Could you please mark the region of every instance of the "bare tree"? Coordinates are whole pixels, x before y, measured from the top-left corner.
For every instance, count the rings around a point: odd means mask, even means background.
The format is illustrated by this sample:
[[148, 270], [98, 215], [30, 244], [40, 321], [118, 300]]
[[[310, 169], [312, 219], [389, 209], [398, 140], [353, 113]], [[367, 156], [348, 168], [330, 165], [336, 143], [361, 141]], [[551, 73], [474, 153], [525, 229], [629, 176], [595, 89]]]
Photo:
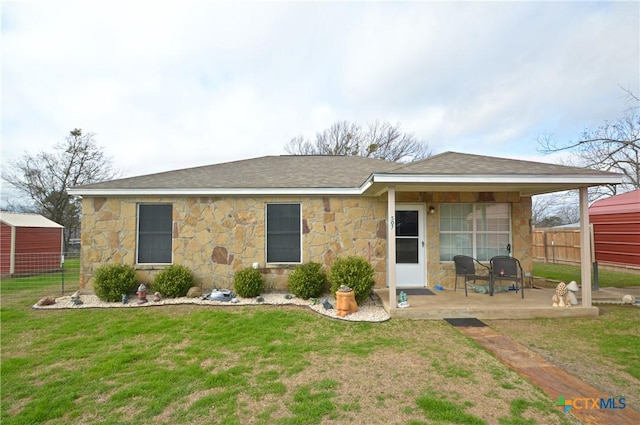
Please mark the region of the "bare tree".
[[39, 213], [61, 225], [65, 226], [65, 248], [68, 247], [70, 235], [79, 230], [80, 218], [80, 209], [79, 202], [71, 198], [67, 191], [70, 187], [107, 180], [117, 177], [119, 173], [112, 170], [111, 159], [105, 156], [102, 149], [96, 144], [93, 133], [83, 134], [80, 129], [74, 129], [69, 133], [64, 143], [55, 144], [55, 153], [43, 152], [33, 155], [27, 153], [17, 160], [9, 163], [8, 169], [2, 171], [2, 179], [27, 196], [30, 200], [31, 205], [20, 207], [24, 210], [29, 210]]
[[427, 143], [419, 139], [412, 134], [402, 132], [400, 124], [393, 125], [387, 122], [382, 123], [377, 121], [369, 124], [364, 128], [359, 124], [346, 121], [338, 121], [323, 131], [317, 134], [313, 142], [301, 136], [293, 138], [285, 147], [286, 152], [295, 155], [336, 155], [359, 156], [383, 159], [396, 162], [410, 162], [426, 158], [431, 156], [431, 151]]
[[3, 211], [18, 213], [36, 213], [33, 208], [28, 205], [8, 199], [3, 201], [3, 204], [0, 210]]
[[[633, 104], [624, 112], [622, 117], [612, 122], [608, 121], [596, 129], [583, 131], [580, 140], [561, 145], [556, 143], [551, 137], [547, 136], [537, 139], [542, 153], [550, 153], [569, 150], [575, 157], [579, 166], [605, 171], [617, 172], [625, 175], [621, 190], [626, 191], [640, 188], [640, 100], [631, 91], [623, 89], [626, 93], [626, 97]], [[617, 187], [609, 187], [594, 193], [594, 200], [601, 196], [614, 195], [617, 191]]]
[[558, 208], [558, 214], [561, 218], [563, 220], [563, 224], [575, 224], [580, 223], [580, 210], [579, 199], [575, 199], [575, 202], [571, 203], [566, 203]]
[[534, 196], [532, 200], [532, 222], [535, 227], [550, 227], [577, 223], [580, 221], [579, 202], [576, 191], [568, 191], [566, 192], [554, 193]]
[[547, 227], [542, 225], [548, 217], [552, 217], [554, 214], [554, 206], [556, 202], [554, 201], [553, 196], [548, 195], [544, 195], [534, 196], [532, 200], [532, 222], [535, 227]]

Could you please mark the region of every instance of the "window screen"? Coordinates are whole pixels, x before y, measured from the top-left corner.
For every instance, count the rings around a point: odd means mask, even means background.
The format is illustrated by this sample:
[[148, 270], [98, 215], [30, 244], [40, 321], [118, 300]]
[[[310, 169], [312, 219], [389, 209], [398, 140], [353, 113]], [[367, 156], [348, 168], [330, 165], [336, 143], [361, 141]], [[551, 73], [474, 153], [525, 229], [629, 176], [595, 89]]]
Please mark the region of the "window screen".
[[301, 263], [301, 211], [300, 204], [267, 204], [266, 215], [267, 263]]
[[161, 204], [163, 205], [138, 205], [138, 263], [152, 263], [156, 264], [161, 263], [170, 264], [172, 260], [172, 205]]

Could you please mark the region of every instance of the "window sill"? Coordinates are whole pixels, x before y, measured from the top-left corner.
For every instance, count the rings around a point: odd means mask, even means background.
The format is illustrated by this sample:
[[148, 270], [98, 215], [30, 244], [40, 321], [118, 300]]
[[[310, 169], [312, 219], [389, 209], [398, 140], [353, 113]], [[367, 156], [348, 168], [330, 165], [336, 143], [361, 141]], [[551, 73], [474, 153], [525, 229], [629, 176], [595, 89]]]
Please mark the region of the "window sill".
[[155, 264], [137, 264], [133, 267], [137, 270], [160, 270], [165, 268], [172, 265], [170, 264], [172, 263], [157, 263]]
[[303, 263], [267, 263], [265, 267], [265, 269], [292, 269], [301, 264]]

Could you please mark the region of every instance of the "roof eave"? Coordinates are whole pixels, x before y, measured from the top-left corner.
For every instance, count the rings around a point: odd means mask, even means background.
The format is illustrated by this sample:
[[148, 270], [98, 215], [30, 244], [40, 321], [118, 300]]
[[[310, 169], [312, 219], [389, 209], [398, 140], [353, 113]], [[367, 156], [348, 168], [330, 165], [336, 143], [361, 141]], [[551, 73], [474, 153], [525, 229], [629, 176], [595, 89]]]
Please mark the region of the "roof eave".
[[395, 186], [397, 191], [442, 192], [517, 192], [524, 196], [529, 196], [571, 190], [586, 187], [622, 183], [622, 177], [617, 175], [603, 176], [584, 175], [580, 176], [571, 176], [563, 175], [555, 176], [533, 175], [502, 176], [490, 175], [475, 175], [471, 176], [459, 175], [406, 175], [374, 174], [363, 188], [363, 193], [372, 196], [379, 196], [386, 192], [389, 186]]
[[474, 184], [480, 183], [495, 184], [516, 184], [539, 183], [561, 184], [592, 185], [619, 184], [622, 183], [622, 176], [617, 174], [607, 175], [534, 175], [497, 175], [493, 174], [489, 175], [434, 175], [422, 174], [418, 175], [412, 174], [373, 174], [370, 179], [374, 183], [400, 184], [407, 183], [419, 183]]
[[70, 189], [69, 194], [76, 196], [256, 196], [289, 195], [293, 196], [362, 195], [377, 196], [386, 191], [386, 187], [394, 185], [409, 190], [428, 191], [518, 191], [525, 196], [601, 185], [622, 184], [622, 176], [618, 175], [511, 175], [451, 175], [399, 174], [373, 173], [360, 187], [320, 188], [149, 188], [126, 189], [122, 188]]
[[209, 189], [201, 188], [165, 189], [160, 188], [148, 189], [73, 189], [69, 190], [69, 194], [75, 196], [85, 196], [89, 197], [102, 196], [260, 196], [283, 195], [313, 195], [317, 196], [334, 195], [362, 195], [362, 189], [357, 188], [213, 188]]

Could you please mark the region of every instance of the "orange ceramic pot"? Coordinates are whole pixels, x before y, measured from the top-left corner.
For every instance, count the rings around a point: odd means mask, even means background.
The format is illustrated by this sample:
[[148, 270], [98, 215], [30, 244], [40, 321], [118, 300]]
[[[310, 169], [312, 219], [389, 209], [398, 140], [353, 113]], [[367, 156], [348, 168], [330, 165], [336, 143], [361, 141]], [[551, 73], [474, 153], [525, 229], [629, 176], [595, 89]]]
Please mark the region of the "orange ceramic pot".
[[343, 317], [349, 314], [357, 312], [358, 310], [357, 304], [355, 300], [355, 294], [353, 290], [347, 291], [336, 291], [336, 308], [338, 316]]

